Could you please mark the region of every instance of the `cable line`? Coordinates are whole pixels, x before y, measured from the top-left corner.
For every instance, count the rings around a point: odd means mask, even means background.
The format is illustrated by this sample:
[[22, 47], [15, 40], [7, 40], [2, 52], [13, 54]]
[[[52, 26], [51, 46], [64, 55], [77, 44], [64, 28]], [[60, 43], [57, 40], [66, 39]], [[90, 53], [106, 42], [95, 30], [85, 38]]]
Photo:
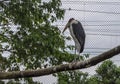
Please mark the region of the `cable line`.
[[120, 5], [120, 2], [105, 2], [101, 1], [103, 2], [93, 1], [62, 1], [63, 4], [80, 4], [91, 5], [89, 4], [96, 5]]
[[120, 14], [120, 12], [111, 12], [101, 11], [89, 10], [78, 9], [74, 9], [68, 8], [70, 9], [66, 9], [62, 8], [65, 10], [71, 11], [75, 11], [88, 12], [99, 13], [112, 14]]
[[[82, 26], [120, 26], [120, 24], [98, 24], [96, 25], [86, 24]], [[66, 26], [64, 25], [52, 25], [55, 26]]]

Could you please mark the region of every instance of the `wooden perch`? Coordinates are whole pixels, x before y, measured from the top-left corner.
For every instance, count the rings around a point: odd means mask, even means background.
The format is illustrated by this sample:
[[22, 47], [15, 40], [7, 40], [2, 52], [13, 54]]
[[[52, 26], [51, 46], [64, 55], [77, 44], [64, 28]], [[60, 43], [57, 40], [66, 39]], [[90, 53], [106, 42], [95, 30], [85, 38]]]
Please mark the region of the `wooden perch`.
[[35, 70], [18, 71], [8, 72], [0, 72], [0, 79], [13, 79], [18, 78], [31, 77], [35, 77], [40, 76], [47, 75], [60, 72], [65, 71], [74, 70], [86, 68], [93, 66], [101, 62], [114, 56], [120, 53], [120, 46], [118, 46], [110, 50], [99, 55], [84, 61], [81, 61], [67, 64], [63, 64], [56, 66], [43, 69]]

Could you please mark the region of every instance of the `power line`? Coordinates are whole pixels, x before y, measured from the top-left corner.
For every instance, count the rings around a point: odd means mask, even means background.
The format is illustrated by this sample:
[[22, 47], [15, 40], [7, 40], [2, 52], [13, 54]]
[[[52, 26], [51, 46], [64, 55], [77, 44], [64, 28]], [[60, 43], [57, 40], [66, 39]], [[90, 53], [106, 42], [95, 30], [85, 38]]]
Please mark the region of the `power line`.
[[[82, 20], [79, 22], [120, 22], [119, 20], [111, 20], [113, 21], [107, 20], [109, 21], [105, 20]], [[65, 22], [69, 22], [67, 21], [58, 21], [56, 22], [61, 22], [61, 23]]]
[[96, 36], [94, 35], [98, 36], [96, 35], [103, 36], [111, 36], [109, 37], [114, 36], [120, 36], [120, 34], [116, 34], [104, 33], [90, 33], [86, 32], [86, 35], [92, 35]]
[[120, 14], [120, 12], [111, 12], [101, 11], [89, 10], [78, 9], [74, 9], [68, 8], [70, 9], [66, 9], [62, 8], [65, 10], [71, 11], [75, 11], [88, 12], [99, 13], [112, 14], [118, 14], [116, 15]]
[[86, 47], [85, 49], [93, 49], [97, 50], [95, 49], [100, 50], [104, 50], [109, 49], [111, 48], [96, 48], [92, 47], [94, 48], [90, 47]]
[[[92, 33], [93, 34], [89, 33], [87, 34], [90, 35], [97, 35], [110, 36], [120, 36], [119, 32], [120, 34], [120, 30], [117, 30], [113, 29], [115, 30], [105, 29], [92, 29], [89, 28], [85, 29], [87, 32], [102, 32], [103, 33], [104, 32], [108, 34], [100, 34], [102, 33], [98, 34]], [[109, 25], [108, 24], [106, 25], [82, 25], [85, 26], [114, 26], [116, 25], [111, 25], [113, 24]], [[66, 25], [57, 25], [55, 26], [59, 26], [62, 27], [60, 26], [64, 27]], [[117, 26], [118, 26], [118, 25], [117, 24]], [[120, 25], [119, 24], [119, 26], [120, 26]], [[111, 33], [113, 34], [110, 34]], [[116, 35], [116, 33], [117, 33], [117, 34]]]
[[105, 2], [101, 1], [103, 2], [93, 1], [62, 1], [63, 4], [78, 4], [91, 5], [91, 4], [94, 5], [120, 5], [120, 2]]
[[92, 35], [96, 35], [107, 36], [120, 36], [120, 33], [119, 35], [115, 34], [100, 34], [96, 33], [98, 34], [94, 33], [87, 33], [85, 34]]
[[[114, 30], [116, 29], [106, 29], [94, 28], [95, 29], [91, 28], [93, 29], [89, 28], [85, 28], [86, 31], [97, 32], [101, 32], [114, 33], [120, 33], [120, 30], [118, 29]], [[64, 27], [66, 25], [55, 25], [59, 27], [59, 26], [62, 27], [60, 26]], [[84, 24], [83, 26], [85, 26]], [[97, 26], [99, 26], [98, 24]]]
[[97, 34], [89, 33], [85, 33], [88, 35], [94, 35], [105, 36], [111, 36], [109, 37], [114, 36], [120, 36], [120, 35], [112, 34]]
[[86, 26], [120, 26], [120, 24], [101, 24], [99, 25], [83, 25]]
[[87, 31], [94, 32], [101, 32], [114, 33], [120, 33], [120, 30], [114, 30], [102, 29], [92, 29], [86, 28], [88, 29], [84, 29]]
[[[101, 25], [97, 24], [97, 25], [86, 24], [82, 26], [120, 26], [120, 24], [99, 24]], [[64, 25], [53, 25], [56, 26], [66, 26]]]
[[86, 35], [92, 35], [96, 36], [94, 35], [98, 36], [96, 35], [103, 36], [111, 36], [109, 37], [114, 36], [120, 36], [120, 33], [119, 35], [113, 34], [104, 34], [92, 33], [86, 33]]

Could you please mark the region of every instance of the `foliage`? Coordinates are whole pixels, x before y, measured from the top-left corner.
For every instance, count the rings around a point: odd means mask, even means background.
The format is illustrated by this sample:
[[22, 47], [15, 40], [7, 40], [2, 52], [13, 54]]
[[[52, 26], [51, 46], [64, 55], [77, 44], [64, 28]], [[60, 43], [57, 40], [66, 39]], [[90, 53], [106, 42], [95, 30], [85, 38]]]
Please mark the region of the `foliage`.
[[[120, 82], [120, 67], [117, 67], [115, 64], [114, 65], [112, 61], [106, 61], [104, 62], [103, 63], [96, 71], [98, 76], [99, 83], [100, 81], [101, 83], [102, 84], [119, 84]], [[118, 83], [118, 82], [119, 82], [119, 83]]]
[[16, 79], [12, 80], [14, 79], [10, 80], [6, 81], [7, 82], [1, 81], [0, 80], [0, 84], [42, 84], [38, 82], [35, 82], [31, 79], [33, 78], [26, 78], [28, 79], [24, 78], [22, 79]]
[[[71, 60], [72, 60], [73, 55], [72, 55], [67, 52], [66, 53], [65, 46], [64, 37], [59, 33], [61, 33], [59, 29], [56, 27], [51, 25], [51, 24], [59, 19], [62, 19], [64, 14], [64, 10], [60, 9], [61, 3], [61, 1], [59, 0], [51, 0], [47, 1], [43, 0], [3, 0], [1, 1], [0, 2], [0, 70], [3, 71], [11, 71], [27, 69], [37, 69], [38, 67], [42, 68], [46, 68], [46, 67], [62, 63], [63, 61], [67, 62]], [[7, 55], [6, 57], [6, 53], [8, 53]], [[70, 57], [71, 55], [71, 59]]]
[[[64, 9], [63, 11], [60, 7], [61, 5], [61, 1], [59, 0], [12, 0], [1, 0], [0, 3], [0, 70], [3, 71], [12, 71], [30, 69], [45, 68], [51, 66], [73, 61], [75, 55], [73, 54], [69, 54], [67, 51], [67, 49], [73, 49], [72, 46], [66, 46], [64, 40], [65, 37], [62, 36], [60, 31], [58, 27], [54, 26], [52, 26], [52, 22], [53, 23], [59, 19], [62, 19], [64, 15]], [[12, 79], [10, 82], [13, 81]]]
[[[37, 0], [10, 0], [6, 1], [1, 1], [0, 7], [2, 8], [0, 14], [0, 19], [1, 17], [0, 24], [1, 22], [0, 33], [1, 31], [0, 38], [1, 57], [3, 60], [4, 53], [9, 53], [9, 55], [7, 58], [6, 63], [7, 61], [6, 66], [1, 66], [4, 71], [7, 67], [9, 71], [10, 70], [18, 70], [20, 69], [19, 65], [20, 66], [24, 65], [26, 68], [31, 69], [36, 69], [36, 68], [41, 66], [41, 68], [44, 67], [44, 63], [49, 61], [50, 64], [58, 63], [59, 60], [64, 60], [62, 59], [66, 57], [67, 52], [64, 52], [65, 45], [64, 42], [63, 36], [60, 35], [60, 30], [56, 27], [51, 25], [51, 23], [52, 23], [58, 19], [62, 19], [63, 18], [64, 10], [61, 10], [60, 7], [61, 3], [60, 0], [53, 0], [46, 2], [47, 1]], [[60, 56], [64, 56], [62, 57], [60, 59]]]
[[87, 78], [88, 74], [87, 73], [83, 73], [78, 70], [74, 71], [70, 71], [59, 73], [58, 76], [59, 77], [58, 80], [58, 84], [85, 84], [85, 82]]
[[108, 60], [104, 62], [96, 69], [96, 74], [92, 76], [89, 76], [89, 74], [80, 72], [81, 71], [72, 71], [65, 73], [66, 72], [59, 73], [58, 84], [120, 84], [120, 67], [118, 67], [114, 64], [113, 63], [112, 61]]

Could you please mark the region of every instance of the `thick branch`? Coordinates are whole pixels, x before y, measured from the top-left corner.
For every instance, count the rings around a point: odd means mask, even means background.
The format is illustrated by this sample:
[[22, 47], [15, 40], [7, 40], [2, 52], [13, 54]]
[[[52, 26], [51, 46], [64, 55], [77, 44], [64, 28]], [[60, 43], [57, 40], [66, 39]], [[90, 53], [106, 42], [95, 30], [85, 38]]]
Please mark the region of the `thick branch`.
[[47, 75], [59, 72], [73, 70], [87, 68], [95, 65], [101, 62], [114, 56], [120, 53], [120, 46], [118, 46], [114, 48], [95, 57], [92, 58], [84, 61], [76, 62], [67, 64], [63, 64], [53, 67], [43, 69], [35, 70], [18, 71], [8, 72], [0, 72], [0, 79], [11, 79], [16, 78], [31, 77], [35, 77], [40, 76]]

